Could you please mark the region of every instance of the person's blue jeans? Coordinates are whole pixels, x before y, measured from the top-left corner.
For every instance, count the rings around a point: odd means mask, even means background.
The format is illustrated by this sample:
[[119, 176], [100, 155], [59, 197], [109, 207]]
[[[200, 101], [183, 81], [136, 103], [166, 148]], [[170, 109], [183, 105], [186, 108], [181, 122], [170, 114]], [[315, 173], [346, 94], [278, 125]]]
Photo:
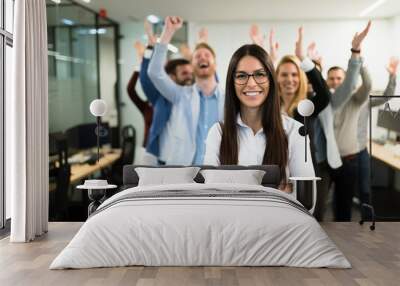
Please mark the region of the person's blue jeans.
[[358, 193], [360, 201], [361, 204], [366, 203], [366, 204], [370, 204], [370, 156], [367, 150], [367, 148], [365, 148], [365, 149], [358, 153]]

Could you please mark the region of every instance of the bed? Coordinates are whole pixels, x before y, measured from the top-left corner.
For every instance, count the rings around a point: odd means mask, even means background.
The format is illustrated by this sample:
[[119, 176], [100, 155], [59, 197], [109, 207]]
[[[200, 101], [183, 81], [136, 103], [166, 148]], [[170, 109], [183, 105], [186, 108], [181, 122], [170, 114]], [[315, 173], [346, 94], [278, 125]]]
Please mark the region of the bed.
[[[200, 171], [196, 176], [193, 183], [138, 185], [139, 179], [136, 168], [141, 166], [125, 166], [123, 172], [123, 190], [105, 201], [98, 209], [84, 224], [72, 240], [50, 265], [50, 269], [109, 267], [137, 265], [152, 266], [276, 266], [350, 268], [350, 264], [343, 254], [330, 239], [306, 208], [292, 196], [275, 189], [280, 181], [279, 169], [275, 166], [222, 166], [217, 169], [232, 170], [242, 170], [257, 169], [265, 171], [260, 185], [231, 183], [204, 183], [204, 179]], [[210, 166], [201, 166], [202, 171], [217, 168]]]

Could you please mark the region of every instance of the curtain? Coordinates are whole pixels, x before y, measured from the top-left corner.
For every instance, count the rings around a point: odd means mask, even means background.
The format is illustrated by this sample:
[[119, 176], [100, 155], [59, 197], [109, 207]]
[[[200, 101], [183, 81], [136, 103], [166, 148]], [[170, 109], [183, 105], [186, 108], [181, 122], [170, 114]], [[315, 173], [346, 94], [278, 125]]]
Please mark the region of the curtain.
[[14, 45], [13, 49], [14, 67], [12, 78], [13, 93], [7, 105], [6, 118], [6, 162], [8, 169], [8, 173], [6, 177], [6, 187], [11, 188], [11, 242], [28, 242], [48, 231], [48, 81], [46, 5], [45, 0], [19, 0], [15, 2], [14, 29]]

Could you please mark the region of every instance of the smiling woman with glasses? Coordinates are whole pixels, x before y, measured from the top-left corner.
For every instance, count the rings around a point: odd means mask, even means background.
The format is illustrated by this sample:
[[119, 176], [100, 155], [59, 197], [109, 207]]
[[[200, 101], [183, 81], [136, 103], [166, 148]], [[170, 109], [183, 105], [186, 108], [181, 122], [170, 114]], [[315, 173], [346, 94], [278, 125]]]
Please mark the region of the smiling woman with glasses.
[[[311, 160], [304, 164], [304, 138], [299, 135], [298, 130], [301, 124], [290, 118], [281, 114], [280, 101], [278, 93], [275, 70], [268, 54], [264, 49], [257, 45], [244, 45], [233, 54], [227, 72], [224, 118], [224, 122], [215, 124], [209, 131], [206, 143], [206, 152], [203, 164], [212, 165], [226, 165], [230, 164], [249, 165], [275, 164], [279, 166], [282, 176], [282, 182], [281, 189], [285, 189], [286, 179], [290, 176], [315, 176]], [[307, 157], [311, 158], [308, 150]]]

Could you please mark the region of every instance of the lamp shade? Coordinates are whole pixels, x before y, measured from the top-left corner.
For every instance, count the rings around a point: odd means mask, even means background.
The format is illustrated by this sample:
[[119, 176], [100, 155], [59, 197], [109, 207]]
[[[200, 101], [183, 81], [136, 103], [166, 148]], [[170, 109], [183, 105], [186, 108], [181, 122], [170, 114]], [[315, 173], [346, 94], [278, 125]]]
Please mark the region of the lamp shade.
[[297, 107], [299, 114], [305, 117], [307, 117], [311, 115], [314, 111], [314, 105], [311, 100], [305, 99], [300, 101]]
[[105, 101], [105, 100], [100, 99], [96, 99], [92, 101], [90, 105], [90, 110], [91, 114], [97, 117], [105, 115], [107, 110], [107, 105]]

